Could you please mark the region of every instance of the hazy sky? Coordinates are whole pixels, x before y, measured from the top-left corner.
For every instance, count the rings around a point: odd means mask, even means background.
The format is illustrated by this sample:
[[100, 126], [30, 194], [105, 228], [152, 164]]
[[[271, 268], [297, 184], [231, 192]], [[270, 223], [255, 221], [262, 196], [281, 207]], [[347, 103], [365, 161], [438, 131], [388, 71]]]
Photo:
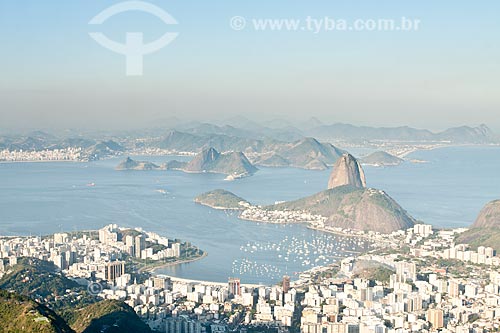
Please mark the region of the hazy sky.
[[[155, 120], [173, 116], [189, 119], [227, 118], [241, 113], [255, 119], [281, 117], [298, 119], [316, 116], [324, 121], [391, 126], [405, 124], [436, 129], [457, 125], [486, 123], [500, 132], [500, 1], [401, 1], [391, 1], [233, 0], [220, 1], [198, 0], [150, 0], [178, 20], [178, 25], [165, 25], [159, 18], [143, 12], [120, 13], [96, 28], [87, 23], [102, 10], [121, 1], [87, 0], [1, 0], [0, 5], [0, 70], [0, 128], [94, 127], [101, 128], [136, 127], [155, 124]], [[295, 31], [254, 31], [252, 19], [305, 19], [309, 16], [318, 20], [323, 18], [353, 20], [390, 18], [399, 21], [402, 16], [420, 21], [419, 31], [322, 31], [316, 33], [302, 29]], [[125, 76], [125, 57], [99, 46], [87, 33], [100, 30], [111, 39], [123, 43], [126, 32], [143, 32], [146, 42], [155, 40], [168, 31], [180, 33], [172, 43], [159, 51], [144, 57], [144, 76]], [[230, 28], [230, 18], [242, 15], [247, 21], [247, 27], [239, 32]]]

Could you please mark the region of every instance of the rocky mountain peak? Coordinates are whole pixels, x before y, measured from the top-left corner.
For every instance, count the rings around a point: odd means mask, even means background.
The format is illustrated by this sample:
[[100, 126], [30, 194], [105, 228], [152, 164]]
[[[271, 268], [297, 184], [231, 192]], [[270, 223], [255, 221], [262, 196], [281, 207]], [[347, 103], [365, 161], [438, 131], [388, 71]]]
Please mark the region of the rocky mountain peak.
[[346, 185], [362, 188], [366, 187], [366, 181], [365, 177], [364, 172], [359, 162], [350, 154], [345, 154], [340, 158], [338, 159], [334, 166], [328, 182], [328, 189]]

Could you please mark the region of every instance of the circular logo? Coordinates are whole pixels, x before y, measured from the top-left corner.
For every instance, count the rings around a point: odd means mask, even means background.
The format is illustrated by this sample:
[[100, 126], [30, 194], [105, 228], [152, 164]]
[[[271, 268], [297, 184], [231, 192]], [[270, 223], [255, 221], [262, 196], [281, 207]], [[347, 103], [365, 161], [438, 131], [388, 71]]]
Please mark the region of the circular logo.
[[93, 295], [97, 295], [101, 293], [103, 289], [102, 285], [100, 283], [94, 282], [90, 282], [87, 288], [87, 289], [89, 293]]
[[246, 20], [244, 17], [238, 16], [233, 16], [230, 21], [230, 25], [233, 30], [239, 31], [244, 29], [246, 25]]

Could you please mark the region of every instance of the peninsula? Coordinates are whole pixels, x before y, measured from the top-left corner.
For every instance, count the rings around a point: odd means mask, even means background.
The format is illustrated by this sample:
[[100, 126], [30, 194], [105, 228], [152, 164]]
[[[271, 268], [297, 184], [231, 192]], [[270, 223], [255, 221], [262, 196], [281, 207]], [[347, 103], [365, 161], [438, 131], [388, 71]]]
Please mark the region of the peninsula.
[[239, 217], [248, 220], [271, 223], [307, 223], [313, 228], [326, 231], [339, 230], [350, 230], [388, 234], [400, 230], [405, 230], [413, 227], [416, 222], [401, 206], [384, 191], [366, 187], [366, 180], [361, 166], [352, 155], [347, 154], [339, 158], [333, 169], [328, 185], [328, 189], [308, 197], [293, 201], [266, 206], [254, 206], [234, 194], [223, 190], [218, 190], [205, 193], [197, 197], [195, 202], [220, 209], [237, 209], [241, 210]]

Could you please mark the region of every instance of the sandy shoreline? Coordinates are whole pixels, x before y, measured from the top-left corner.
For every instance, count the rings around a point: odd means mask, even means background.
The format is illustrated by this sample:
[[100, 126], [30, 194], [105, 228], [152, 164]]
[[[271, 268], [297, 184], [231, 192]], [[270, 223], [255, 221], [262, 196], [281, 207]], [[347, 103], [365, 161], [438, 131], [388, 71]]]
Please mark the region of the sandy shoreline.
[[193, 202], [202, 206], [208, 207], [217, 210], [224, 210], [235, 211], [239, 211], [243, 209], [241, 208], [230, 208], [218, 206], [216, 206], [205, 203], [195, 200]]
[[[224, 282], [210, 281], [200, 280], [181, 278], [169, 275], [162, 274], [156, 275], [158, 276], [171, 278], [170, 279], [175, 282], [191, 283], [208, 285], [215, 286], [227, 286], [228, 282]], [[242, 283], [241, 286], [249, 287], [254, 288], [262, 286], [265, 286], [265, 284], [248, 284]]]
[[138, 270], [139, 273], [148, 272], [152, 274], [157, 275], [155, 271], [162, 268], [169, 267], [182, 264], [193, 262], [205, 258], [208, 254], [209, 253], [205, 252], [200, 256], [195, 258], [188, 259], [167, 263], [160, 265], [152, 267], [145, 267]]

